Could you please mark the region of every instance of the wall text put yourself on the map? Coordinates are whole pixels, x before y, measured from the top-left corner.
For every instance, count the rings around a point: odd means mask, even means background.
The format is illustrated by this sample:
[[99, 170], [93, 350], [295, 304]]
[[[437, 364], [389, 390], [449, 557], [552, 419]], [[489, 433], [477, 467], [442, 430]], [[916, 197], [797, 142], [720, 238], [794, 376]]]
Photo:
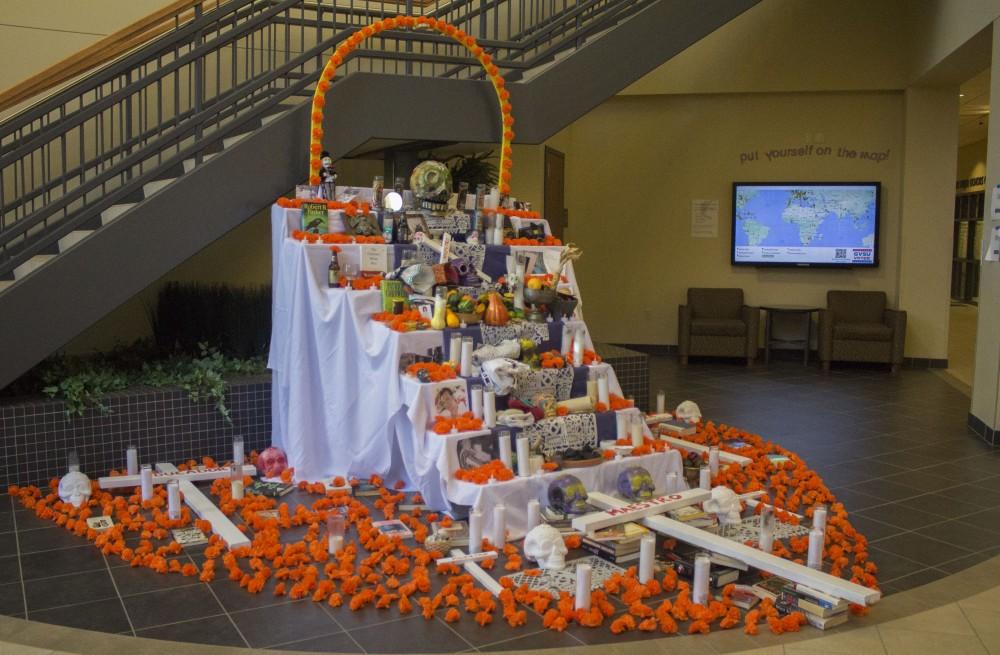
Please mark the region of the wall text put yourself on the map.
[[888, 160], [890, 156], [891, 149], [879, 150], [854, 149], [841, 146], [833, 146], [809, 144], [796, 147], [774, 148], [763, 150], [758, 149], [739, 153], [739, 160], [741, 165], [753, 162], [765, 162], [769, 163], [788, 158], [833, 157], [845, 159], [866, 160], [878, 164]]

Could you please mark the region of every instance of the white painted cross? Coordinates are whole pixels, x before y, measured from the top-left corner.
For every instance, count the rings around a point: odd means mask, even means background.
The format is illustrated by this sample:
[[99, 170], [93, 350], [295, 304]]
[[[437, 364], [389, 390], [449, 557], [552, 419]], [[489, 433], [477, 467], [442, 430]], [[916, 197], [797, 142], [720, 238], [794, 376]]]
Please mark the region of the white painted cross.
[[[181, 471], [171, 463], [157, 463], [155, 467], [157, 472], [153, 477], [153, 484], [164, 484], [171, 480], [177, 480], [185, 502], [198, 516], [211, 524], [213, 532], [221, 537], [232, 549], [250, 545], [250, 540], [217, 506], [193, 484], [197, 481], [206, 481], [229, 477], [231, 473], [229, 467], [200, 467], [187, 471]], [[99, 486], [104, 489], [140, 486], [139, 475], [124, 475], [98, 478]], [[246, 477], [256, 475], [256, 468], [251, 465], [243, 465], [243, 473]]]
[[[572, 518], [572, 529], [585, 533], [592, 533], [603, 528], [652, 516], [704, 501], [711, 497], [711, 491], [699, 489], [691, 489], [676, 493], [652, 498], [648, 500], [629, 503], [622, 501], [616, 506], [597, 505], [605, 510]], [[588, 495], [588, 503], [595, 494], [607, 498], [614, 498], [593, 492]]]

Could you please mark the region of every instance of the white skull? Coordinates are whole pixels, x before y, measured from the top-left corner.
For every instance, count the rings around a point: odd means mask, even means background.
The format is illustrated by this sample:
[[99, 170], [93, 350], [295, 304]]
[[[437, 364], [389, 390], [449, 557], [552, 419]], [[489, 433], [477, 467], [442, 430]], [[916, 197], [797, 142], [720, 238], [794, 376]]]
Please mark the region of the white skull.
[[702, 414], [698, 405], [694, 402], [689, 400], [685, 400], [678, 405], [675, 411], [675, 417], [678, 419], [693, 423], [701, 420]]
[[75, 507], [80, 507], [87, 503], [92, 493], [91, 483], [89, 478], [81, 472], [77, 471], [72, 471], [61, 478], [58, 487], [58, 495], [63, 502], [71, 504]]
[[568, 551], [561, 534], [557, 529], [547, 524], [540, 524], [528, 532], [525, 538], [523, 547], [525, 555], [529, 558], [537, 562], [539, 568], [545, 570], [557, 570], [565, 568], [565, 556]]
[[741, 506], [740, 499], [734, 491], [724, 486], [717, 486], [712, 489], [711, 494], [711, 498], [703, 502], [703, 509], [707, 512], [715, 514], [722, 525], [729, 525], [741, 523]]

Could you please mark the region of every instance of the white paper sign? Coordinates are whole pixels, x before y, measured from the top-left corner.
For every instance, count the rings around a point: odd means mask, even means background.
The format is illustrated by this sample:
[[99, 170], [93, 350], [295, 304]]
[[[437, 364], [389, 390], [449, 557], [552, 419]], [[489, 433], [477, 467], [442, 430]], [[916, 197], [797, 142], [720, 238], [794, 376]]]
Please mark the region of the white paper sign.
[[388, 248], [381, 245], [361, 245], [361, 262], [360, 269], [363, 271], [380, 272], [388, 272]]
[[991, 199], [991, 204], [992, 216], [995, 218], [1000, 216], [1000, 185], [996, 185], [992, 190]]
[[1000, 223], [994, 222], [992, 226], [990, 236], [988, 240], [984, 239], [985, 251], [983, 257], [984, 261], [993, 262], [1000, 261]]
[[697, 238], [716, 238], [718, 234], [719, 200], [713, 199], [693, 199], [691, 206], [691, 236]]

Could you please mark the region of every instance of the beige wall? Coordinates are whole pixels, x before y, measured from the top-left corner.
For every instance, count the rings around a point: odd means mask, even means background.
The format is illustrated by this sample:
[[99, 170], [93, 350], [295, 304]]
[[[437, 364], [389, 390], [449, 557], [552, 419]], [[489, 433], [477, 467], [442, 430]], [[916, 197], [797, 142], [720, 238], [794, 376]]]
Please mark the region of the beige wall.
[[[986, 176], [987, 141], [985, 139], [959, 148], [957, 162], [956, 181]], [[961, 191], [969, 191], [982, 190], [983, 185], [975, 185]]]
[[[851, 94], [756, 94], [620, 97], [606, 102], [569, 127], [567, 155], [570, 236], [586, 253], [577, 268], [589, 327], [600, 341], [677, 344], [677, 309], [690, 286], [742, 286], [750, 303], [804, 303], [824, 305], [826, 289], [883, 289], [895, 305], [897, 283], [899, 210], [903, 106], [902, 95], [894, 93], [859, 93]], [[880, 268], [874, 270], [774, 269], [730, 266], [732, 181], [877, 180], [883, 183]], [[718, 199], [720, 207], [718, 238], [691, 238], [690, 234], [691, 199]], [[818, 133], [834, 151], [834, 156], [767, 160], [765, 151], [801, 145]], [[859, 150], [890, 151], [888, 160], [881, 163], [835, 156], [839, 146]], [[741, 163], [741, 153], [760, 152], [757, 162]]]

